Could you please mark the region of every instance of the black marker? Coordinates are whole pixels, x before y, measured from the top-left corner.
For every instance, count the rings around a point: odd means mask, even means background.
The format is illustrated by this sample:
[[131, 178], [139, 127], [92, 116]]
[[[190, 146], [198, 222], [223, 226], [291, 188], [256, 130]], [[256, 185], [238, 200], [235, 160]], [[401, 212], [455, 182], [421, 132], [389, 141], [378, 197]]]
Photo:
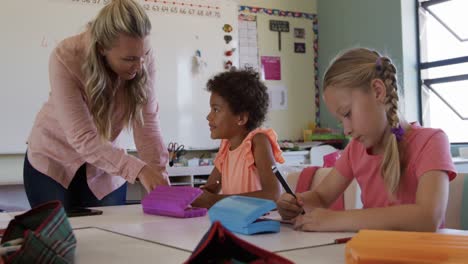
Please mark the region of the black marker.
[[[272, 170], [275, 175], [287, 193], [291, 194], [297, 201], [297, 197], [292, 191], [287, 183], [278, 169], [274, 164], [272, 167]], [[301, 214], [305, 214], [305, 210], [303, 209], [301, 213]]]
[[287, 193], [291, 194], [295, 198], [297, 199], [296, 195], [294, 194], [286, 182], [282, 175], [278, 169], [274, 164], [272, 167], [272, 170], [275, 175]]

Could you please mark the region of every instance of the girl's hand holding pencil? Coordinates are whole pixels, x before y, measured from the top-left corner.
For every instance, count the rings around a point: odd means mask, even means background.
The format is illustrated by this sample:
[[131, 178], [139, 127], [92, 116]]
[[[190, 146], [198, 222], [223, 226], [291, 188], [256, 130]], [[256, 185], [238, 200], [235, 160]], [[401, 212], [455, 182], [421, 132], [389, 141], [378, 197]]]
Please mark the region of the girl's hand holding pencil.
[[[299, 197], [299, 195], [293, 193], [293, 192], [290, 188], [281, 174], [278, 168], [274, 164], [271, 169], [286, 192], [286, 194], [283, 194], [277, 202], [278, 210], [280, 214], [285, 220], [289, 220], [295, 217], [300, 214], [306, 214], [303, 208], [304, 204], [302, 198]], [[300, 208], [298, 213], [296, 213], [298, 207]]]
[[285, 193], [281, 195], [281, 196], [276, 203], [277, 203], [277, 208], [279, 213], [284, 220], [289, 220], [293, 219], [298, 216], [305, 213], [303, 208], [304, 204], [303, 200], [300, 194], [293, 194]]

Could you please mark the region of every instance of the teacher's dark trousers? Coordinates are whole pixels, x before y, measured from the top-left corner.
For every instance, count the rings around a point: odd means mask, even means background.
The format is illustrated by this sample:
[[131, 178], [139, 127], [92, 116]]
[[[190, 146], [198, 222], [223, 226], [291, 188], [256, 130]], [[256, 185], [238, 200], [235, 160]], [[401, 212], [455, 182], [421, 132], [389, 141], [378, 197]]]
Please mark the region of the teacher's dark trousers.
[[72, 181], [67, 189], [50, 177], [36, 170], [30, 163], [26, 153], [24, 162], [23, 177], [26, 194], [31, 207], [34, 207], [42, 203], [53, 200], [57, 200], [61, 201], [65, 209], [69, 209], [75, 207], [91, 207], [102, 206], [121, 205], [125, 204], [126, 198], [127, 182], [116, 190], [106, 196], [102, 200], [97, 199], [89, 188], [86, 179], [86, 168], [85, 164], [80, 167], [76, 173]]

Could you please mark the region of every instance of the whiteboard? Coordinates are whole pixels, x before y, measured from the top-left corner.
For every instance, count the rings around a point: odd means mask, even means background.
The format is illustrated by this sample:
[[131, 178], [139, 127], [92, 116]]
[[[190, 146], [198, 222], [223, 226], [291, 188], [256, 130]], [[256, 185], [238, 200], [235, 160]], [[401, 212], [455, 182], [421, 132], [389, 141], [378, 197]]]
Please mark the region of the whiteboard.
[[[228, 57], [224, 56], [225, 51], [237, 47], [238, 39], [238, 0], [183, 0], [171, 1], [139, 0], [146, 9], [153, 26], [151, 40], [156, 59], [156, 77], [155, 88], [160, 106], [160, 121], [165, 142], [176, 141], [192, 149], [209, 149], [218, 147], [219, 142], [211, 139], [206, 117], [209, 111], [209, 94], [205, 89], [207, 80], [215, 74], [224, 70], [225, 60], [231, 60], [234, 65], [238, 65], [238, 54]], [[0, 15], [0, 30], [2, 37], [0, 44], [0, 77], [2, 81], [0, 105], [0, 123], [2, 127], [0, 137], [0, 153], [24, 153], [26, 149], [26, 142], [36, 115], [40, 108], [47, 100], [49, 91], [48, 68], [49, 54], [60, 40], [83, 31], [87, 22], [91, 20], [108, 0], [9, 0], [1, 2]], [[134, 149], [133, 138], [125, 131], [120, 138], [121, 146], [128, 149]], [[195, 67], [194, 56], [199, 49], [206, 65], [199, 68]], [[222, 30], [224, 24], [230, 24], [234, 30], [228, 34]], [[228, 45], [224, 40], [224, 34], [232, 35], [232, 40]]]

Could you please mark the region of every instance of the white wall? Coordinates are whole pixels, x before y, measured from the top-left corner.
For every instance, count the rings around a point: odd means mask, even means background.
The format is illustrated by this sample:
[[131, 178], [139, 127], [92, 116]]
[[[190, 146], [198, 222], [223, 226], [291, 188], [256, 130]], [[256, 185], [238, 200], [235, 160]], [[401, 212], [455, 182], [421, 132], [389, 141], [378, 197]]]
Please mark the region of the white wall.
[[24, 154], [5, 155], [1, 154], [0, 157], [0, 185], [5, 185], [22, 184], [22, 174]]
[[[221, 29], [225, 23], [232, 25], [234, 29], [238, 28], [238, 0], [211, 1], [218, 3], [219, 11], [194, 7], [185, 9], [188, 13], [176, 12], [177, 8], [184, 9], [180, 5], [175, 7], [171, 4], [150, 3], [140, 0], [138, 2], [149, 8], [147, 12], [153, 28], [149, 38], [156, 58], [155, 63], [156, 78], [154, 88], [159, 103], [160, 115], [160, 126], [166, 143], [174, 141], [184, 144], [186, 148], [194, 148], [199, 149], [216, 148], [220, 141], [211, 139], [206, 116], [209, 112], [209, 94], [205, 89], [206, 83], [213, 75], [223, 71], [226, 58], [224, 51], [237, 47], [237, 29], [229, 33], [233, 40], [229, 45], [222, 39], [225, 34]], [[23, 153], [26, 148], [26, 141], [38, 110], [47, 99], [50, 88], [48, 76], [48, 59], [51, 52], [58, 42], [64, 38], [83, 31], [87, 21], [91, 20], [103, 6], [103, 3], [87, 3], [72, 1], [26, 0], [5, 2], [0, 10], [0, 30], [5, 41], [0, 42], [0, 78], [4, 87], [0, 101], [0, 123], [8, 125], [2, 127], [2, 136], [0, 136], [0, 154]], [[123, 148], [134, 149], [133, 136], [120, 137], [119, 143]], [[201, 53], [201, 58], [207, 63], [202, 67], [196, 67], [193, 59], [198, 49]], [[26, 16], [29, 21], [36, 21], [23, 28], [10, 25], [20, 25]], [[229, 58], [237, 65], [238, 53], [236, 52]], [[166, 7], [170, 6], [171, 12], [161, 11], [160, 6]], [[197, 15], [189, 15], [194, 9]], [[55, 21], [67, 21], [59, 24]], [[26, 72], [27, 78], [22, 77]], [[204, 3], [210, 1], [198, 1]]]
[[27, 208], [29, 205], [26, 198], [22, 184], [22, 175], [23, 163], [24, 155], [0, 155], [0, 209], [5, 210], [9, 209], [10, 207], [17, 208]]
[[23, 185], [4, 185], [0, 187], [0, 210], [7, 211], [21, 211], [26, 210], [30, 208], [24, 189]]
[[[301, 135], [299, 127], [305, 126], [310, 117], [313, 122], [313, 115], [314, 111], [312, 97], [308, 106], [309, 98], [306, 98], [307, 103], [295, 104], [293, 100], [287, 103], [292, 107], [302, 105], [306, 112], [300, 117], [290, 116], [279, 111], [270, 118], [270, 125], [279, 132], [281, 139], [292, 138], [297, 138]], [[240, 3], [242, 5], [281, 9], [282, 10], [303, 12], [310, 13], [316, 13], [316, 0], [290, 0], [286, 1], [280, 0], [241, 0]], [[0, 185], [4, 185], [22, 184], [22, 171], [24, 155], [19, 154], [13, 155], [0, 155]], [[314, 86], [312, 82], [308, 87], [301, 78], [304, 77], [298, 76], [299, 80], [290, 80], [290, 87], [298, 87], [295, 93], [300, 95], [296, 96], [297, 100], [303, 100], [304, 91], [312, 95], [314, 91], [309, 88]], [[271, 45], [263, 45], [260, 47], [267, 56], [270, 50], [277, 46], [277, 39], [273, 39]], [[283, 76], [291, 76], [293, 71], [298, 70], [289, 65], [286, 67], [283, 66]], [[287, 124], [297, 124], [300, 123], [296, 129], [290, 129], [292, 125]], [[292, 56], [294, 54], [288, 53], [284, 57]], [[313, 73], [312, 68], [306, 72]], [[274, 33], [271, 38], [278, 36]], [[309, 43], [307, 48], [312, 49]], [[290, 95], [291, 100], [295, 95]], [[0, 186], [0, 194], [3, 188]], [[0, 195], [0, 202], [3, 200]], [[296, 118], [300, 118], [298, 122]]]

